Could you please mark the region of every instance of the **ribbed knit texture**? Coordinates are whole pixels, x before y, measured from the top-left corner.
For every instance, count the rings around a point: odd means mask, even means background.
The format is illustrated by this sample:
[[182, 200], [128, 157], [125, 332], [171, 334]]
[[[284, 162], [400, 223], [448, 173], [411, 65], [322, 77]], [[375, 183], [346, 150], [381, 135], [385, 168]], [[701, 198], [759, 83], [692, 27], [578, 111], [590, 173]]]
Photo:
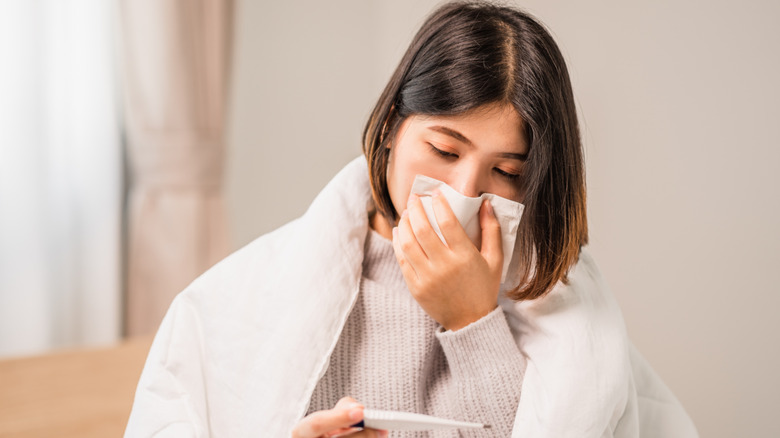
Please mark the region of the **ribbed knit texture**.
[[503, 313], [499, 308], [469, 326], [454, 332], [446, 331], [423, 311], [408, 290], [394, 255], [391, 242], [371, 229], [366, 240], [360, 293], [330, 360], [329, 368], [318, 383], [311, 398], [309, 412], [332, 408], [340, 398], [350, 395], [368, 408], [422, 413], [446, 418], [490, 424], [492, 429], [480, 431], [445, 431], [413, 432], [391, 431], [389, 437], [509, 437], [519, 401], [525, 361], [514, 341]]

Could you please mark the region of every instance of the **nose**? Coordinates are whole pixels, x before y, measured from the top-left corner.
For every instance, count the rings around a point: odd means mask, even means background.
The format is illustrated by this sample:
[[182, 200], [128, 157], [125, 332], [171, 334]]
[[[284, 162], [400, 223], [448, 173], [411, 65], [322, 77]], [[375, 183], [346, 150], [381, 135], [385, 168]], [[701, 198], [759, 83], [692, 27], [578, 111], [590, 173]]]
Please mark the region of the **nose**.
[[464, 196], [471, 197], [479, 197], [483, 192], [481, 189], [480, 176], [476, 166], [463, 166], [455, 170], [450, 176], [448, 184]]

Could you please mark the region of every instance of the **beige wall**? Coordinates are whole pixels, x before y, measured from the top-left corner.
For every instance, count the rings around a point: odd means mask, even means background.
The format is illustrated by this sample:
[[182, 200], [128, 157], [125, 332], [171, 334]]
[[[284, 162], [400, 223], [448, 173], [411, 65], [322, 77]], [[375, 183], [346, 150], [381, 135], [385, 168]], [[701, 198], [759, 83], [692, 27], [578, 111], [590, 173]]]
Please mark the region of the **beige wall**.
[[[780, 436], [780, 422], [775, 420], [780, 404], [780, 317], [780, 290], [772, 274], [780, 252], [780, 171], [780, 142], [776, 139], [780, 108], [780, 44], [780, 3], [754, 0], [737, 3], [696, 0], [681, 2], [553, 2], [537, 0], [522, 3], [551, 28], [569, 63], [581, 117], [587, 157], [592, 250], [622, 306], [631, 337], [690, 412], [703, 437]], [[415, 29], [436, 1], [257, 2], [239, 1], [227, 190], [236, 247], [300, 214], [329, 178], [360, 150], [359, 137], [367, 115]]]

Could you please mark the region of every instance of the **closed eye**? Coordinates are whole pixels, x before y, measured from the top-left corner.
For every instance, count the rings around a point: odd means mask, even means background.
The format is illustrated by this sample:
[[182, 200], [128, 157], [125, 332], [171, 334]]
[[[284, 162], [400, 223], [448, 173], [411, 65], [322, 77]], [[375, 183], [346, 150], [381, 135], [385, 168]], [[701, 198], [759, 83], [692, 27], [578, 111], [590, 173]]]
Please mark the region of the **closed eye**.
[[494, 171], [503, 177], [512, 180], [516, 180], [520, 178], [520, 174], [517, 174], [505, 171], [499, 168], [494, 168]]
[[449, 158], [457, 158], [458, 156], [457, 154], [453, 153], [437, 148], [430, 143], [428, 143], [429, 146], [433, 152], [442, 157]]

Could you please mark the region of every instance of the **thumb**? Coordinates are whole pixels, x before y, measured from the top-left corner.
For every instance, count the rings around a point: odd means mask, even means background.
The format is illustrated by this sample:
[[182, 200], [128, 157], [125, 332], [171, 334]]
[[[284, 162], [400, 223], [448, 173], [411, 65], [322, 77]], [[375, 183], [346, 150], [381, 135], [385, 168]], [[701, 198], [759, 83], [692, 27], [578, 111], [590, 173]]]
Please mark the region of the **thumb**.
[[503, 254], [502, 239], [500, 225], [495, 215], [491, 204], [489, 200], [484, 200], [480, 209], [480, 223], [482, 239], [480, 252], [486, 260], [491, 268], [497, 268], [503, 266]]

